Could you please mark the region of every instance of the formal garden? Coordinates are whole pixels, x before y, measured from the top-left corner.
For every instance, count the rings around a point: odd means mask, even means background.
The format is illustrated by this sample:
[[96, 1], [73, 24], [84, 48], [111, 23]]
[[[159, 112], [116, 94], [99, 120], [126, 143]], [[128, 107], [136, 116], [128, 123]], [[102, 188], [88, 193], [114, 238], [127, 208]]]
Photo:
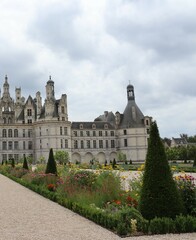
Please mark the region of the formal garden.
[[[124, 170], [124, 167], [120, 167], [113, 163], [109, 165], [97, 166], [92, 166], [92, 162], [87, 166], [76, 164], [66, 164], [56, 163], [52, 149], [50, 149], [49, 156], [47, 164], [38, 164], [33, 171], [25, 157], [22, 164], [15, 164], [14, 159], [9, 163], [3, 163], [0, 167], [0, 173], [5, 175], [36, 192], [85, 217], [123, 237], [152, 234], [179, 233], [192, 232], [196, 232], [196, 179], [191, 175], [184, 172], [174, 176], [173, 173], [177, 169], [175, 165], [171, 167], [167, 160], [165, 149], [159, 136], [158, 128], [156, 122], [153, 122], [151, 126], [149, 143], [145, 165], [142, 166], [136, 174]], [[127, 175], [132, 174], [132, 178], [128, 179]], [[192, 167], [193, 171], [196, 168]]]

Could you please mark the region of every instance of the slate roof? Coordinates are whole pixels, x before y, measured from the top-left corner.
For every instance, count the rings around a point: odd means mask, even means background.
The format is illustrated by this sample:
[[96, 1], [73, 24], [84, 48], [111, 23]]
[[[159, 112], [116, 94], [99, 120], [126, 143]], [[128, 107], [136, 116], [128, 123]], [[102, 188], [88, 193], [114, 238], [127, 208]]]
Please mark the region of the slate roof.
[[[123, 114], [121, 116], [120, 128], [139, 127], [143, 127], [144, 125], [144, 116], [143, 114], [137, 105], [134, 100], [129, 100]], [[133, 112], [133, 108], [135, 112], [135, 117], [133, 113]]]
[[[83, 129], [92, 129], [94, 130], [98, 129], [106, 129], [104, 130], [111, 129], [115, 129], [113, 125], [108, 122], [102, 121], [96, 121], [98, 122], [92, 121], [94, 122], [72, 122], [71, 128], [74, 129], [78, 129], [82, 130], [81, 127], [81, 123], [83, 127]], [[96, 127], [95, 129], [93, 127], [93, 123]], [[107, 123], [108, 128], [105, 128], [105, 127]]]

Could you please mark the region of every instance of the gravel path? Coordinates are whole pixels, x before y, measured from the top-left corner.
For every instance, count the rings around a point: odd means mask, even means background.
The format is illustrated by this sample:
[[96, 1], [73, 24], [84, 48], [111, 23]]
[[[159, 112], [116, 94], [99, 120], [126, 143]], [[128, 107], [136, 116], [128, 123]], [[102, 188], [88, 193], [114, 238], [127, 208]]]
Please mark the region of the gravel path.
[[[113, 239], [111, 240], [121, 239], [120, 237], [88, 220], [57, 204], [31, 191], [7, 178], [1, 175], [0, 176], [0, 240], [108, 240]], [[182, 239], [185, 240], [196, 240], [196, 233], [193, 234], [167, 235], [136, 237], [126, 238], [126, 240], [147, 240], [160, 239], [171, 240], [169, 239], [178, 240]]]

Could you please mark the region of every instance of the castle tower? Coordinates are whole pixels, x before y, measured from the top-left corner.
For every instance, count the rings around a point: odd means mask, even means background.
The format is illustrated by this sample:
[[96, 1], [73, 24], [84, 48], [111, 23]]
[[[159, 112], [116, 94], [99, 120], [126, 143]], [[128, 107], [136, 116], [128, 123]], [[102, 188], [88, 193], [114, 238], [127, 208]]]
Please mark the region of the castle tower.
[[48, 119], [52, 119], [54, 115], [55, 109], [55, 102], [54, 87], [54, 83], [51, 79], [51, 76], [49, 76], [49, 80], [46, 85], [46, 91], [45, 108], [45, 117]]
[[15, 103], [17, 104], [21, 104], [21, 88], [15, 88]]
[[40, 113], [41, 115], [42, 102], [41, 93], [39, 91], [36, 93], [36, 97], [37, 109], [37, 116], [39, 119]]
[[9, 99], [10, 99], [9, 86], [8, 82], [8, 78], [6, 74], [5, 79], [5, 81], [3, 85], [3, 100], [5, 101]]
[[49, 79], [46, 86], [46, 99], [49, 100], [54, 100], [55, 99], [54, 92], [54, 83], [51, 78], [51, 76], [49, 76]]

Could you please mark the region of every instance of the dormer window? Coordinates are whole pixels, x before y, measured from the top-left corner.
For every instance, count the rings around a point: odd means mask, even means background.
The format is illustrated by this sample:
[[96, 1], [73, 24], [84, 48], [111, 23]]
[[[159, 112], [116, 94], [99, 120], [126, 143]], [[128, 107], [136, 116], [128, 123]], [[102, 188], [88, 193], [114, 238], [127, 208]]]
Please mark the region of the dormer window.
[[82, 129], [83, 129], [83, 124], [80, 124], [79, 128]]
[[96, 129], [96, 125], [94, 124], [92, 124], [92, 129]]
[[32, 109], [27, 109], [27, 116], [32, 116]]
[[104, 127], [104, 129], [108, 129], [108, 124], [105, 124]]

